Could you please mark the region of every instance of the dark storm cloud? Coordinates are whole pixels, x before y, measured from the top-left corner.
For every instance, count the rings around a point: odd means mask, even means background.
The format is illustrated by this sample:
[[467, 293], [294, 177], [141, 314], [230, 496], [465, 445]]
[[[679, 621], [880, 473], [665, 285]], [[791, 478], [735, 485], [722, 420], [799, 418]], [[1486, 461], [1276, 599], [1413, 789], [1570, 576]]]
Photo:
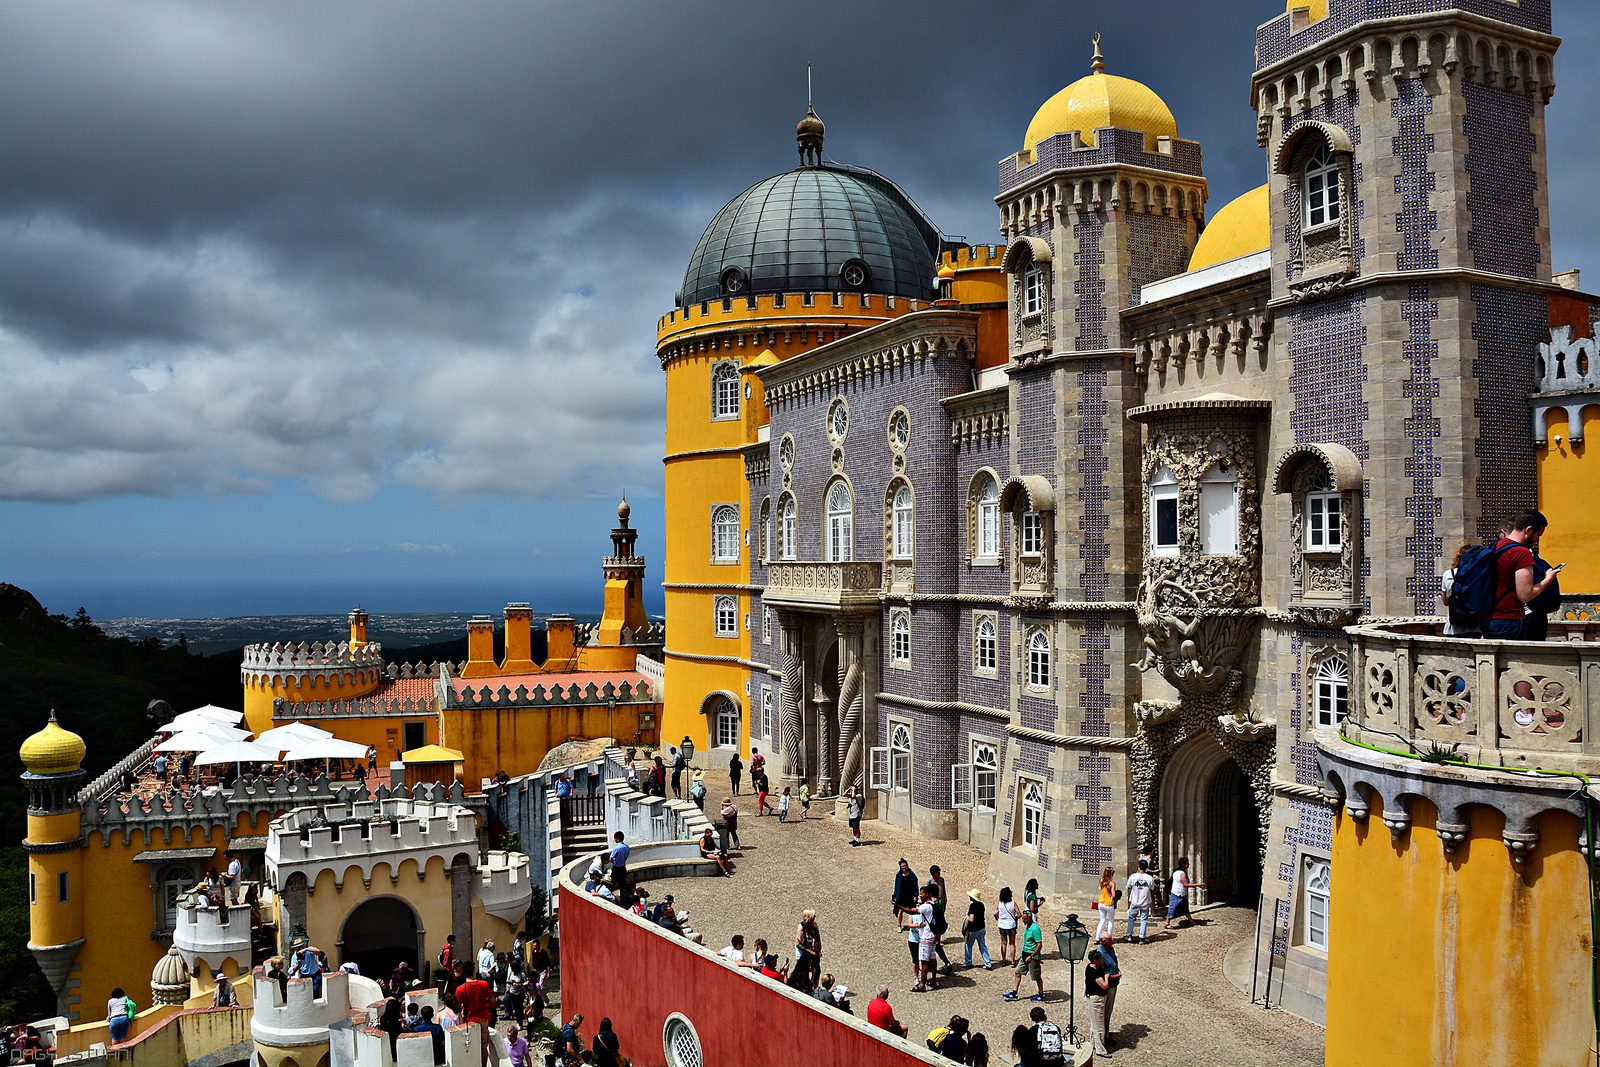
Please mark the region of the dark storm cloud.
[[[1144, 80], [1173, 106], [1182, 135], [1203, 141], [1214, 210], [1265, 174], [1247, 98], [1255, 26], [1282, 9], [1267, 1], [1229, 5], [787, 4], [11, 4], [0, 6], [0, 367], [0, 497], [63, 501], [123, 493], [256, 492], [283, 478], [303, 479], [331, 500], [361, 500], [392, 479], [450, 496], [571, 494], [595, 484], [658, 482], [662, 383], [652, 355], [655, 317], [667, 310], [696, 237], [718, 207], [743, 187], [794, 164], [793, 123], [804, 111], [805, 63], [812, 60], [830, 156], [893, 176], [947, 232], [994, 240], [996, 160], [1016, 149], [1038, 103], [1087, 70], [1090, 31], [1103, 32], [1109, 71]], [[1563, 182], [1562, 97], [1592, 98], [1594, 80], [1566, 49], [1552, 119], [1552, 187]], [[1556, 220], [1594, 235], [1594, 206], [1555, 191], [1580, 217]], [[1592, 45], [1592, 11], [1558, 4], [1558, 33], [1580, 19]]]

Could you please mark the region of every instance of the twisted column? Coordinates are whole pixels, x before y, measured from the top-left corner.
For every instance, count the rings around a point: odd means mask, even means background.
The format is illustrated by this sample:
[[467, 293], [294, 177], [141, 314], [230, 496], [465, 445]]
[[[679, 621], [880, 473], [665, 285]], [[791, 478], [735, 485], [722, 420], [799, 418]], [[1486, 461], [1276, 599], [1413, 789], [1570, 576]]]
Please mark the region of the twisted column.
[[804, 737], [802, 717], [803, 698], [800, 655], [802, 636], [802, 624], [793, 614], [780, 612], [782, 681], [780, 693], [781, 784], [797, 785], [804, 778]]
[[813, 701], [816, 716], [818, 764], [816, 771], [816, 795], [821, 796], [831, 795], [832, 789], [834, 756], [832, 748], [832, 733], [830, 709], [831, 703], [822, 687], [817, 685]]
[[863, 626], [861, 619], [840, 619], [837, 624], [839, 636], [840, 683], [838, 704], [840, 725], [837, 747], [837, 756], [840, 773], [838, 787], [841, 792], [852, 786], [864, 787], [863, 774], [863, 736], [865, 694], [862, 661]]

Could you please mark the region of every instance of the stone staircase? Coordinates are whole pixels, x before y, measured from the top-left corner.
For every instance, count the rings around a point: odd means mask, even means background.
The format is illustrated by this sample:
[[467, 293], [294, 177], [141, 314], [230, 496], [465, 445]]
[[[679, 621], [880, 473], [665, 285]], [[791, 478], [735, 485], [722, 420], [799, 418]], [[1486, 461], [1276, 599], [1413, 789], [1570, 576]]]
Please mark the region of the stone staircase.
[[563, 863], [569, 863], [582, 856], [603, 851], [607, 848], [607, 834], [605, 824], [599, 824], [566, 826], [562, 826], [562, 855]]

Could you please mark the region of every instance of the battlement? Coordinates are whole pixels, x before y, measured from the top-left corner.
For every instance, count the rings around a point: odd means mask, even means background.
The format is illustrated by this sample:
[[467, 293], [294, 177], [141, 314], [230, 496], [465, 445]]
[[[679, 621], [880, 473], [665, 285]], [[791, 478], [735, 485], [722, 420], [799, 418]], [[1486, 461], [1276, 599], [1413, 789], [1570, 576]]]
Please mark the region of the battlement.
[[513, 690], [503, 684], [496, 688], [487, 684], [478, 689], [468, 685], [447, 695], [446, 707], [473, 708], [584, 705], [599, 704], [614, 700], [618, 702], [656, 702], [649, 681], [641, 679], [636, 683], [624, 681], [619, 685], [609, 682], [602, 686], [592, 682], [582, 685], [575, 683], [569, 686], [535, 684], [531, 690], [521, 683]]
[[178, 903], [177, 920], [172, 933], [172, 945], [179, 951], [192, 974], [197, 959], [204, 960], [213, 973], [221, 970], [227, 958], [245, 966], [251, 962], [252, 942], [251, 905], [244, 903], [214, 907], [198, 896], [192, 896]]
[[252, 974], [254, 1005], [251, 1027], [252, 1038], [263, 1045], [274, 1048], [294, 1048], [328, 1043], [330, 1027], [349, 1024], [350, 1002], [349, 975], [341, 970], [322, 975], [322, 998], [313, 997], [313, 979], [293, 977], [287, 982], [287, 996], [281, 991], [278, 982], [267, 977], [264, 968], [256, 967]]
[[385, 862], [394, 878], [404, 860], [415, 859], [420, 875], [434, 857], [441, 858], [447, 868], [463, 855], [474, 865], [478, 856], [477, 817], [470, 808], [454, 803], [400, 797], [374, 801], [365, 800], [298, 808], [271, 820], [266, 851], [267, 867], [275, 886], [283, 886], [290, 875], [300, 871], [313, 886], [321, 870], [333, 870], [336, 888], [342, 888], [348, 868], [359, 867], [365, 884], [369, 885], [374, 867]]
[[[660, 645], [665, 642], [665, 623], [652, 623], [640, 627], [630, 628], [625, 626], [620, 629], [620, 645], [650, 646]], [[583, 647], [596, 644], [598, 640], [598, 627], [592, 624], [586, 624], [581, 634]]]
[[450, 666], [448, 661], [441, 662], [409, 664], [387, 664], [384, 673], [389, 680], [398, 680], [424, 678], [439, 678], [442, 670], [447, 670]]
[[940, 258], [940, 268], [947, 267], [955, 270], [979, 268], [999, 268], [1005, 252], [1005, 246], [980, 244], [972, 246], [965, 246], [944, 251]]
[[280, 697], [273, 701], [273, 721], [286, 721], [320, 718], [371, 718], [408, 717], [430, 715], [434, 713], [432, 698], [362, 698], [346, 700], [292, 702]]
[[[658, 348], [707, 330], [740, 327], [758, 330], [792, 330], [800, 327], [802, 318], [809, 325], [830, 327], [845, 323], [862, 327], [928, 306], [927, 301], [869, 293], [796, 292], [763, 294], [703, 302], [676, 309], [658, 319]], [[745, 339], [739, 338], [738, 347], [745, 347]]]
[[529, 858], [526, 854], [492, 850], [487, 856], [487, 863], [478, 866], [478, 882], [474, 891], [483, 904], [486, 912], [515, 926], [526, 913], [533, 897], [529, 871]]
[[247, 674], [252, 672], [270, 674], [301, 672], [345, 671], [351, 668], [384, 667], [380, 644], [371, 642], [354, 646], [348, 642], [330, 643], [281, 643], [248, 645], [243, 651], [242, 671]]
[[1094, 142], [1086, 141], [1078, 131], [1070, 130], [1038, 142], [1031, 157], [1025, 150], [1001, 160], [999, 188], [1002, 194], [1055, 171], [1124, 166], [1162, 171], [1202, 181], [1202, 155], [1200, 142], [1162, 135], [1155, 138], [1155, 147], [1152, 151], [1143, 132], [1105, 126], [1094, 131]]
[[1550, 3], [1509, 4], [1501, 0], [1383, 0], [1328, 0], [1326, 17], [1312, 22], [1305, 8], [1292, 9], [1260, 25], [1257, 31], [1256, 66], [1259, 71], [1332, 38], [1366, 21], [1387, 20], [1406, 15], [1422, 15], [1453, 10], [1463, 11], [1522, 30], [1547, 35], [1551, 32]]

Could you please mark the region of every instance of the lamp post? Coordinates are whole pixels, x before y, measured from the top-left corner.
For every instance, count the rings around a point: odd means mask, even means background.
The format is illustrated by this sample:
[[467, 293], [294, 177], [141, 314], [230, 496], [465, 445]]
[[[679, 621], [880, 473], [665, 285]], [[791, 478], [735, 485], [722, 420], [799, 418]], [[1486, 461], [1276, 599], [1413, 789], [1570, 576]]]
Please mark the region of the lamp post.
[[695, 753], [695, 747], [694, 743], [690, 737], [686, 735], [680, 744], [680, 750], [684, 758], [686, 765], [691, 764]]
[[1086, 926], [1079, 921], [1077, 914], [1072, 913], [1059, 925], [1055, 935], [1061, 957], [1069, 962], [1069, 1025], [1066, 1033], [1075, 1046], [1079, 1038], [1075, 1025], [1075, 984], [1076, 964], [1085, 958], [1090, 940], [1090, 936]]

